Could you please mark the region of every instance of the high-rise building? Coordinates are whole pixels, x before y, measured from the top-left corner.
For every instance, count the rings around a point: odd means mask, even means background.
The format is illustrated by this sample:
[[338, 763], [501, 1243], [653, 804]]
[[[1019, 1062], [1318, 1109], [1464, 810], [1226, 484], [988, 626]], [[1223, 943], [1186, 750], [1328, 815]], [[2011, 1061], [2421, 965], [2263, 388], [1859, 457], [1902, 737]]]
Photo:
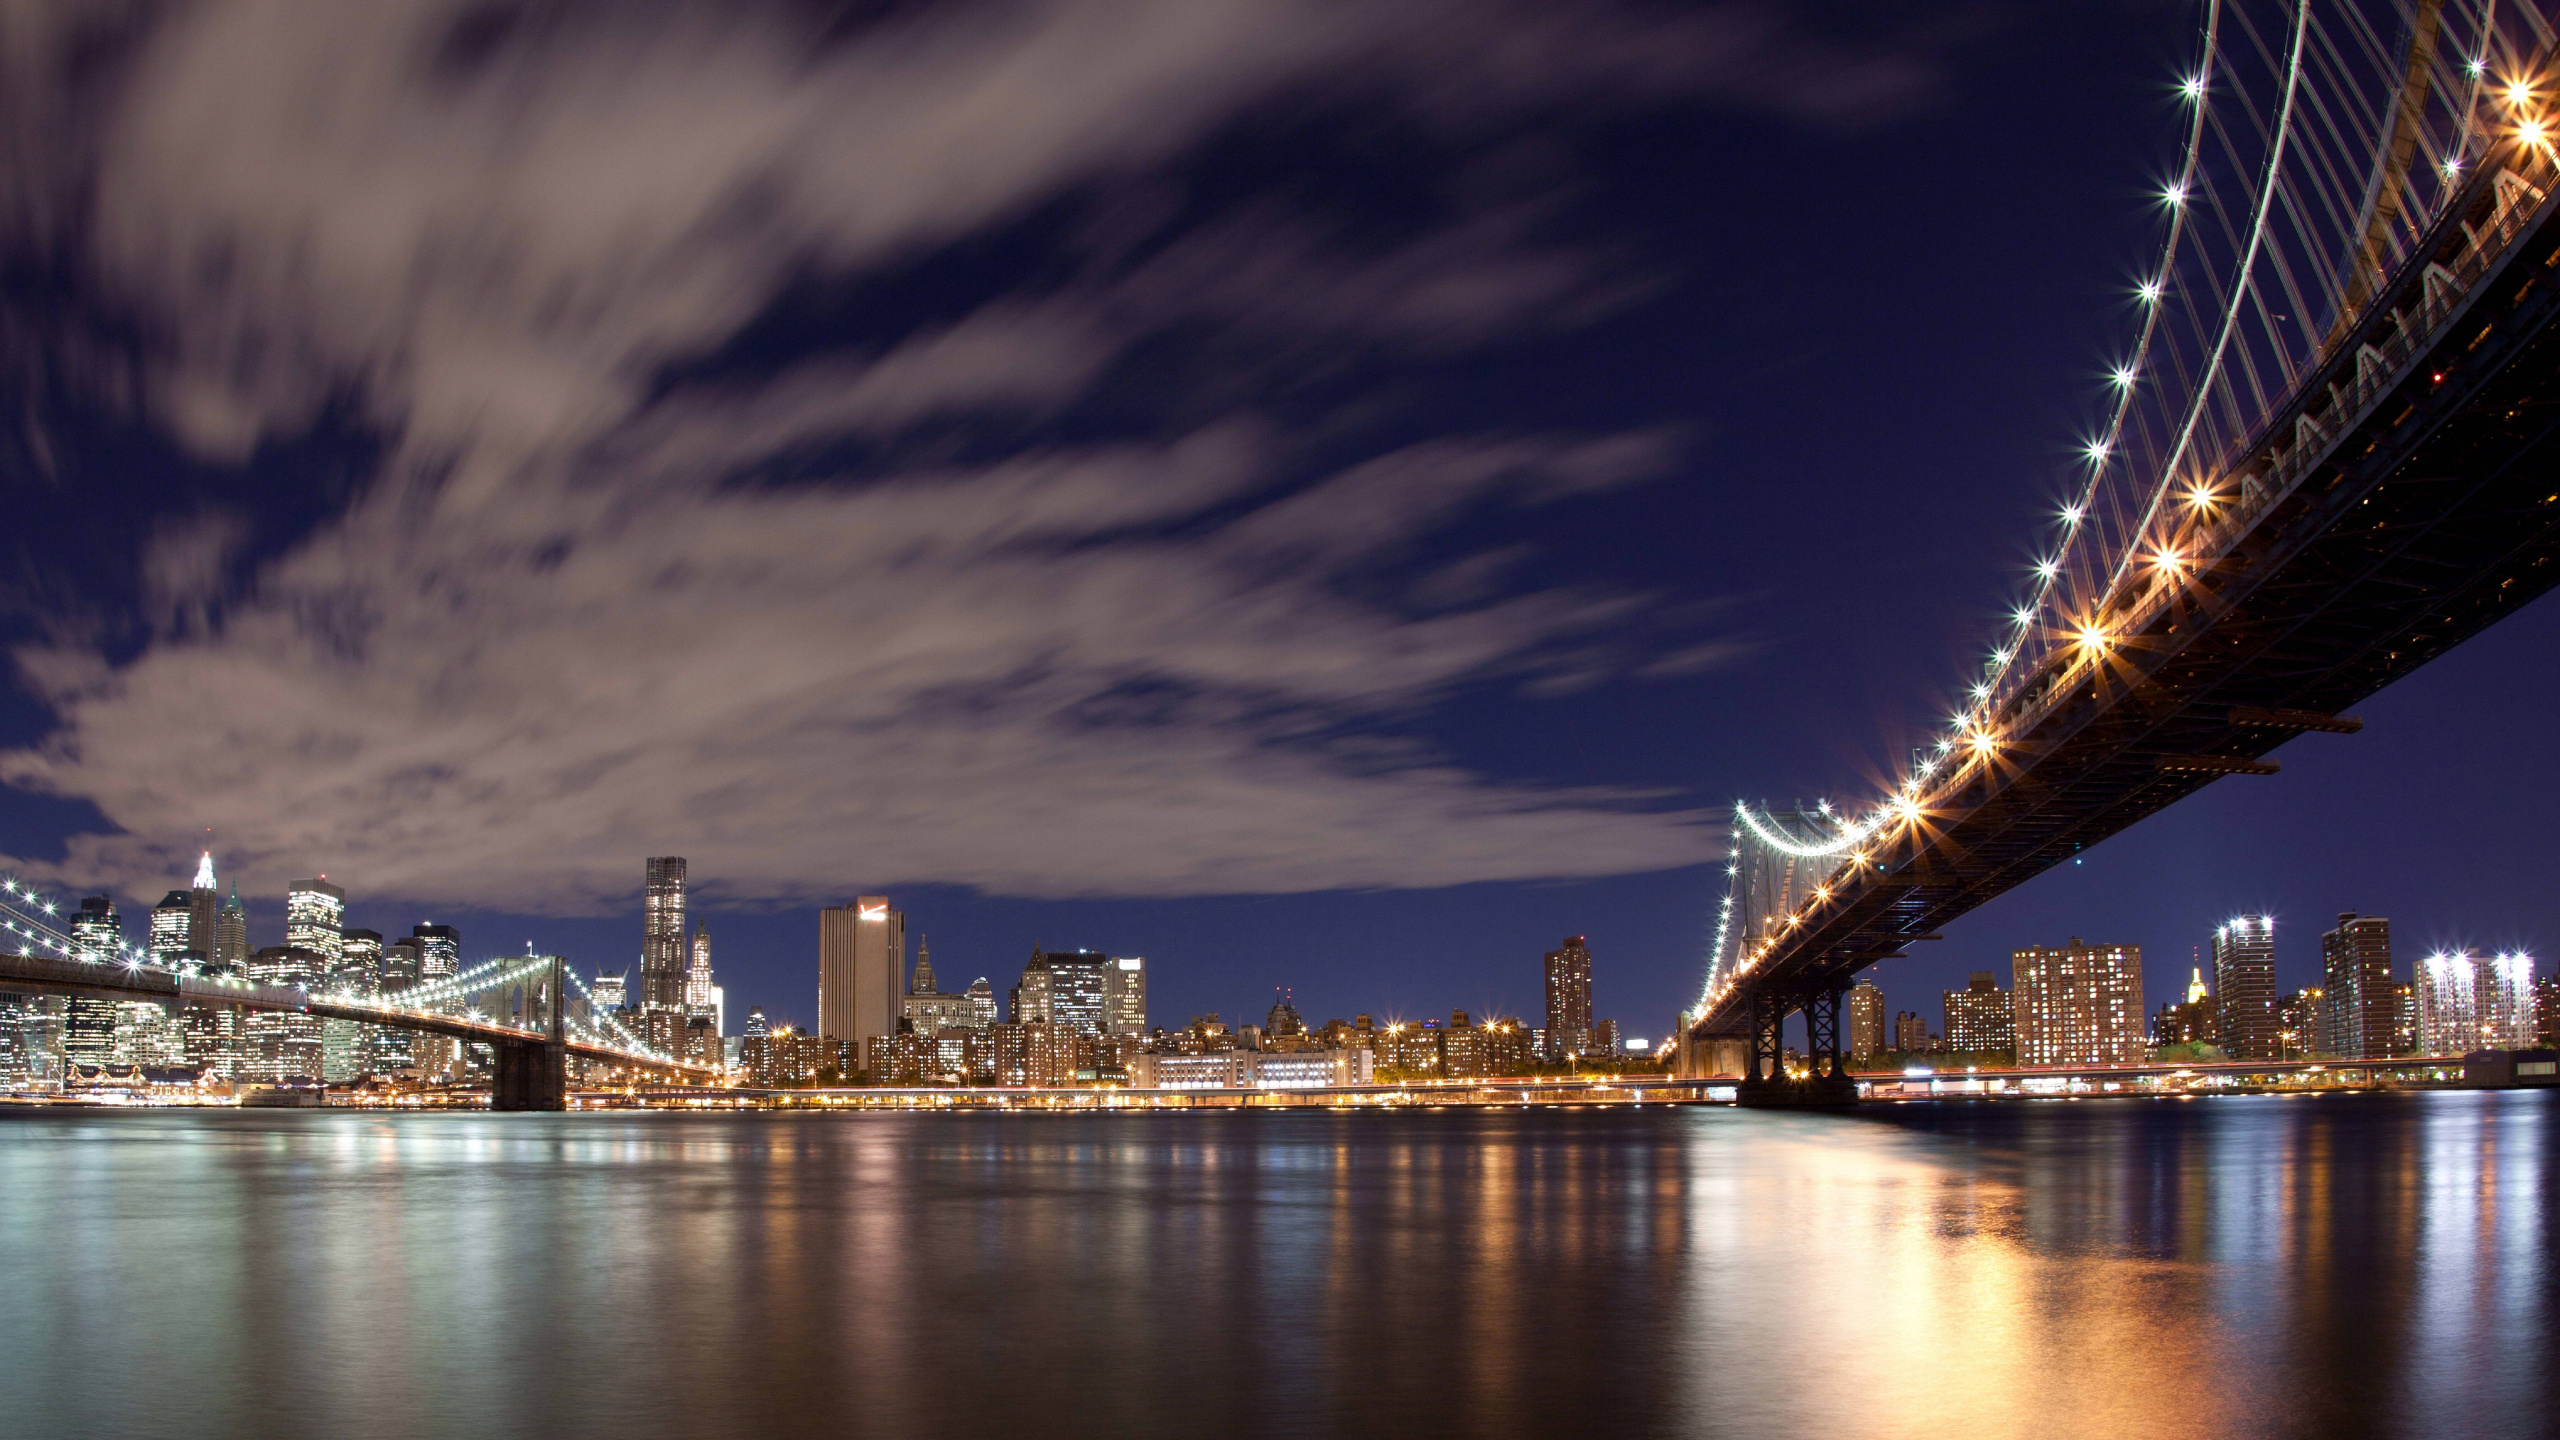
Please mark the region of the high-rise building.
[[599, 1010], [612, 1011], [625, 1009], [628, 1003], [628, 972], [603, 972], [599, 971], [591, 990], [592, 1005]]
[[[2220, 1044], [2220, 1007], [2199, 967], [2191, 968], [2191, 979], [2183, 1002], [2163, 1005], [2154, 1026], [2154, 1043], [2163, 1046]], [[2275, 1006], [2277, 1058], [2282, 1058], [2285, 1052], [2283, 1004]]]
[[239, 898], [236, 880], [230, 893], [224, 900], [215, 915], [211, 956], [214, 964], [222, 968], [222, 973], [235, 975], [244, 974], [250, 950], [245, 911]]
[[712, 993], [716, 988], [712, 972], [712, 948], [707, 923], [697, 924], [691, 943], [685, 994], [685, 1004], [688, 1015], [697, 1016], [711, 1015], [713, 1009]]
[[1112, 1034], [1133, 1039], [1143, 1037], [1147, 1029], [1146, 961], [1141, 956], [1118, 956], [1113, 963], [1107, 1009], [1106, 1031]]
[[2474, 954], [2439, 951], [2419, 959], [2414, 966], [2413, 985], [2417, 1015], [2417, 1050], [2428, 1056], [2459, 1056], [2481, 1048], [2476, 992], [2479, 957]]
[[2534, 987], [2537, 1046], [2545, 1048], [2560, 1047], [2560, 977], [2536, 977]]
[[2336, 929], [2322, 934], [2326, 1019], [2323, 1052], [2346, 1058], [2382, 1058], [2395, 1053], [2397, 995], [2392, 976], [2390, 925], [2388, 919], [2341, 912]]
[[2010, 995], [1997, 986], [1994, 972], [1971, 972], [1966, 990], [1943, 992], [1946, 1048], [1957, 1053], [1983, 1053], [2015, 1050], [2014, 1021]]
[[2534, 963], [2532, 955], [2519, 950], [2480, 957], [2476, 960], [2475, 1001], [2482, 1048], [2505, 1049], [2529, 1048], [2535, 1044], [2537, 1032], [2534, 999]]
[[2264, 915], [2240, 915], [2215, 930], [2213, 943], [2217, 1043], [2234, 1059], [2271, 1060], [2279, 1058], [2272, 920]]
[[1036, 949], [1026, 965], [1021, 979], [1011, 990], [1010, 1024], [1047, 1023], [1051, 1020], [1051, 977], [1044, 953]]
[[763, 1037], [771, 1033], [766, 1013], [761, 1006], [751, 1006], [748, 1012], [744, 1024], [744, 1035], [750, 1037]]
[[[416, 948], [419, 983], [429, 985], [450, 979], [461, 972], [459, 928], [430, 922], [416, 923], [407, 942]], [[409, 1049], [414, 1063], [428, 1075], [460, 1076], [466, 1069], [466, 1055], [459, 1041], [449, 1037], [413, 1031]], [[457, 1014], [466, 1007], [458, 996], [441, 1002], [438, 1008]]]
[[[324, 1070], [322, 1021], [300, 1011], [252, 1012], [245, 1019], [247, 1057], [245, 1067], [249, 1078], [272, 1083], [292, 1079], [319, 1079]], [[301, 947], [278, 946], [259, 949], [249, 958], [249, 979], [262, 985], [315, 988], [325, 976], [323, 956]]]
[[1584, 935], [1567, 937], [1559, 949], [1545, 954], [1546, 1032], [1551, 1055], [1581, 1054], [1592, 1048], [1592, 1015], [1591, 960]]
[[2090, 944], [2075, 936], [2063, 947], [2026, 947], [2013, 952], [2013, 1019], [2020, 1066], [2127, 1065], [2141, 1059], [2144, 1015], [2140, 949], [2134, 946]]
[[1852, 1060], [1863, 1061], [1884, 1053], [1886, 1046], [1884, 997], [1879, 987], [1870, 981], [1863, 980], [1852, 986], [1847, 996], [1848, 1040]]
[[868, 1036], [893, 1034], [902, 1010], [904, 963], [904, 914], [891, 908], [887, 897], [865, 896], [846, 906], [828, 907], [820, 913], [818, 1029], [821, 1038], [842, 1041], [858, 1054]]
[[151, 963], [161, 968], [178, 969], [186, 963], [186, 955], [194, 948], [192, 932], [193, 909], [190, 894], [187, 890], [171, 890], [151, 911], [147, 947]]
[[683, 857], [648, 857], [645, 867], [643, 944], [639, 968], [639, 1007], [643, 1011], [681, 1013], [685, 1005], [684, 988], [689, 967], [686, 914], [686, 862]]
[[945, 1030], [978, 1028], [975, 1008], [966, 994], [940, 992], [930, 959], [929, 945], [920, 943], [917, 960], [903, 1006], [903, 1014], [917, 1034], [930, 1037]]
[[2326, 1010], [2326, 996], [2320, 987], [2310, 987], [2287, 994], [2279, 1003], [2279, 1033], [2280, 1059], [2295, 1059], [2318, 1052]]
[[1267, 1037], [1302, 1036], [1307, 1032], [1300, 1012], [1294, 1006], [1292, 993], [1287, 987], [1276, 987], [1274, 1004], [1267, 1014], [1264, 1032]]
[[189, 921], [187, 949], [199, 952], [204, 963], [218, 959], [218, 923], [221, 898], [211, 856], [208, 850], [203, 852], [189, 892]]
[[997, 1004], [989, 979], [982, 976], [973, 981], [966, 993], [970, 1012], [969, 1028], [983, 1031], [993, 1026], [998, 1021]]
[[[116, 1001], [72, 996], [64, 1007], [62, 1047], [67, 1063], [92, 1067], [107, 1064], [112, 1057], [117, 1011]], [[124, 946], [118, 912], [109, 896], [86, 897], [68, 926], [75, 957], [92, 963], [108, 963], [122, 957]]]
[[1106, 1033], [1116, 966], [1110, 956], [1089, 949], [1063, 952], [1041, 952], [1034, 958], [1045, 963], [1048, 979], [1049, 1019], [1066, 1033], [1092, 1038]]
[[1896, 1013], [1893, 1023], [1894, 1050], [1906, 1055], [1927, 1054], [1934, 1050], [1925, 1017], [1915, 1012], [1903, 1011]]
[[345, 890], [322, 877], [292, 882], [286, 901], [286, 946], [306, 950], [319, 958], [319, 972], [312, 982], [315, 986], [332, 982], [339, 976], [343, 958], [343, 938], [346, 897]]

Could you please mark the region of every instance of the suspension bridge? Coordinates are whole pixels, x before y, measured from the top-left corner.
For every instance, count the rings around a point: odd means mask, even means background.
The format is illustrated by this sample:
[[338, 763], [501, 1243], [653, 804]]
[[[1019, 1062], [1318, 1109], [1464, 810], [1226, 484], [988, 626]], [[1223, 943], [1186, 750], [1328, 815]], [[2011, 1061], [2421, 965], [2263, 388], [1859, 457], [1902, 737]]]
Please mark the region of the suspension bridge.
[[607, 1010], [594, 1006], [584, 982], [559, 956], [530, 955], [492, 960], [390, 994], [371, 994], [352, 987], [318, 988], [262, 984], [234, 976], [198, 974], [154, 963], [147, 954], [119, 942], [112, 954], [56, 925], [60, 909], [32, 889], [11, 881], [0, 885], [0, 944], [16, 944], [16, 953], [0, 952], [0, 993], [48, 994], [189, 1008], [296, 1014], [410, 1031], [492, 1047], [491, 1106], [499, 1110], [557, 1110], [565, 1108], [571, 1056], [631, 1071], [708, 1084], [720, 1078], [717, 1070], [657, 1051]]
[[[2028, 585], [1953, 713], [1883, 794], [1859, 806], [1735, 810], [1733, 851], [1701, 996], [1683, 1017], [1689, 1055], [1738, 1046], [1744, 1103], [1827, 1104], [1853, 1099], [1840, 1020], [1851, 979], [1993, 898], [2222, 777], [2275, 774], [2268, 752], [2306, 732], [2355, 733], [2349, 709], [2560, 582], [2560, 333], [2559, 38], [2548, 3], [2206, 0], [2194, 64], [2174, 87], [2187, 112], [2182, 160], [2158, 190], [2163, 244], [2130, 296], [2141, 319], [2112, 375], [2111, 399]], [[1810, 1075], [1790, 1080], [1779, 1067], [1789, 1018], [1803, 1014]]]

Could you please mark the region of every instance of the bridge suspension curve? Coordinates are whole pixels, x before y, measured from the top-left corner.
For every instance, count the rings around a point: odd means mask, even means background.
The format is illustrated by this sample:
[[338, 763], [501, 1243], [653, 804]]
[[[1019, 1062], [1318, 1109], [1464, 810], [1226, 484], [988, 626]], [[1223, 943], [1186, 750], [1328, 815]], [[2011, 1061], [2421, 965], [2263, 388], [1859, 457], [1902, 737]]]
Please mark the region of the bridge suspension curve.
[[1818, 907], [1864, 885], [1872, 850], [1924, 847], [1932, 818], [1995, 790], [2026, 737], [2071, 699], [2133, 680], [2125, 651], [2169, 616], [2213, 614], [2215, 579], [2239, 563], [2235, 549], [2331, 460], [2330, 449], [2393, 390], [2505, 257], [2560, 182], [2557, 0], [2201, 0], [2192, 63], [2164, 88], [2182, 114], [2178, 155], [2159, 186], [2156, 258], [2127, 288], [2134, 324], [2104, 379], [2106, 397], [2002, 627], [1932, 737], [1871, 801], [1783, 813], [1736, 806], [1727, 878], [1694, 1017], [1732, 1018], [1740, 984]]

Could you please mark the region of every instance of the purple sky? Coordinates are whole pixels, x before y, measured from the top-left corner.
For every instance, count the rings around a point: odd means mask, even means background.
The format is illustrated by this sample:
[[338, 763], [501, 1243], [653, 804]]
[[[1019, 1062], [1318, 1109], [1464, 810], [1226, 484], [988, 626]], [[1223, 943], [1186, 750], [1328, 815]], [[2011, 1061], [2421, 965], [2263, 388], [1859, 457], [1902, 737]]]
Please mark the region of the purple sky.
[[[2156, 237], [2141, 197], [2177, 143], [2170, 89], [2196, 16], [2171, 0], [1931, 5], [1214, 0], [885, 4], [16, 7], [0, 17], [0, 472], [17, 520], [0, 560], [17, 689], [0, 710], [0, 852], [19, 875], [145, 905], [188, 874], [205, 835], [272, 931], [286, 880], [326, 871], [376, 929], [459, 922], [474, 954], [535, 942], [612, 969], [636, 955], [642, 857], [688, 855], [733, 1000], [807, 1018], [818, 905], [889, 892], [953, 981], [1009, 983], [1035, 942], [1150, 954], [1159, 1020], [1260, 1010], [1287, 984], [1311, 1016], [1536, 1007], [1540, 951], [1591, 934], [1601, 1010], [1652, 1036], [1696, 989], [1730, 799], [1863, 798], [1930, 723], [2005, 606], [2128, 321], [2126, 284]], [[2223, 914], [2271, 908], [2290, 984], [2336, 910], [2392, 913], [2403, 942], [2534, 943], [2554, 930], [2549, 602], [2368, 707], [2366, 735], [2298, 741], [2277, 779], [2228, 781], [1992, 907], [1880, 979], [1898, 1008], [2067, 933], [2143, 943], [2158, 999]]]

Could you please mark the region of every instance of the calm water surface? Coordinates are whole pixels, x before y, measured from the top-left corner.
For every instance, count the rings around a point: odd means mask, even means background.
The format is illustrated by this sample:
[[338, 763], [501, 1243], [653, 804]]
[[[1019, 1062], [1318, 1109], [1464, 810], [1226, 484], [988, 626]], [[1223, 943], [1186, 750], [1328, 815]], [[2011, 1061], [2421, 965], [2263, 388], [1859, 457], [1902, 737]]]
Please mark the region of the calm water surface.
[[1066, 1116], [372, 1116], [319, 1112], [0, 1113], [0, 1434], [15, 1436], [1391, 1435], [2486, 1436], [2560, 1433], [2553, 1190], [2560, 1094], [2455, 1094], [1882, 1107], [1848, 1118], [1693, 1109]]

